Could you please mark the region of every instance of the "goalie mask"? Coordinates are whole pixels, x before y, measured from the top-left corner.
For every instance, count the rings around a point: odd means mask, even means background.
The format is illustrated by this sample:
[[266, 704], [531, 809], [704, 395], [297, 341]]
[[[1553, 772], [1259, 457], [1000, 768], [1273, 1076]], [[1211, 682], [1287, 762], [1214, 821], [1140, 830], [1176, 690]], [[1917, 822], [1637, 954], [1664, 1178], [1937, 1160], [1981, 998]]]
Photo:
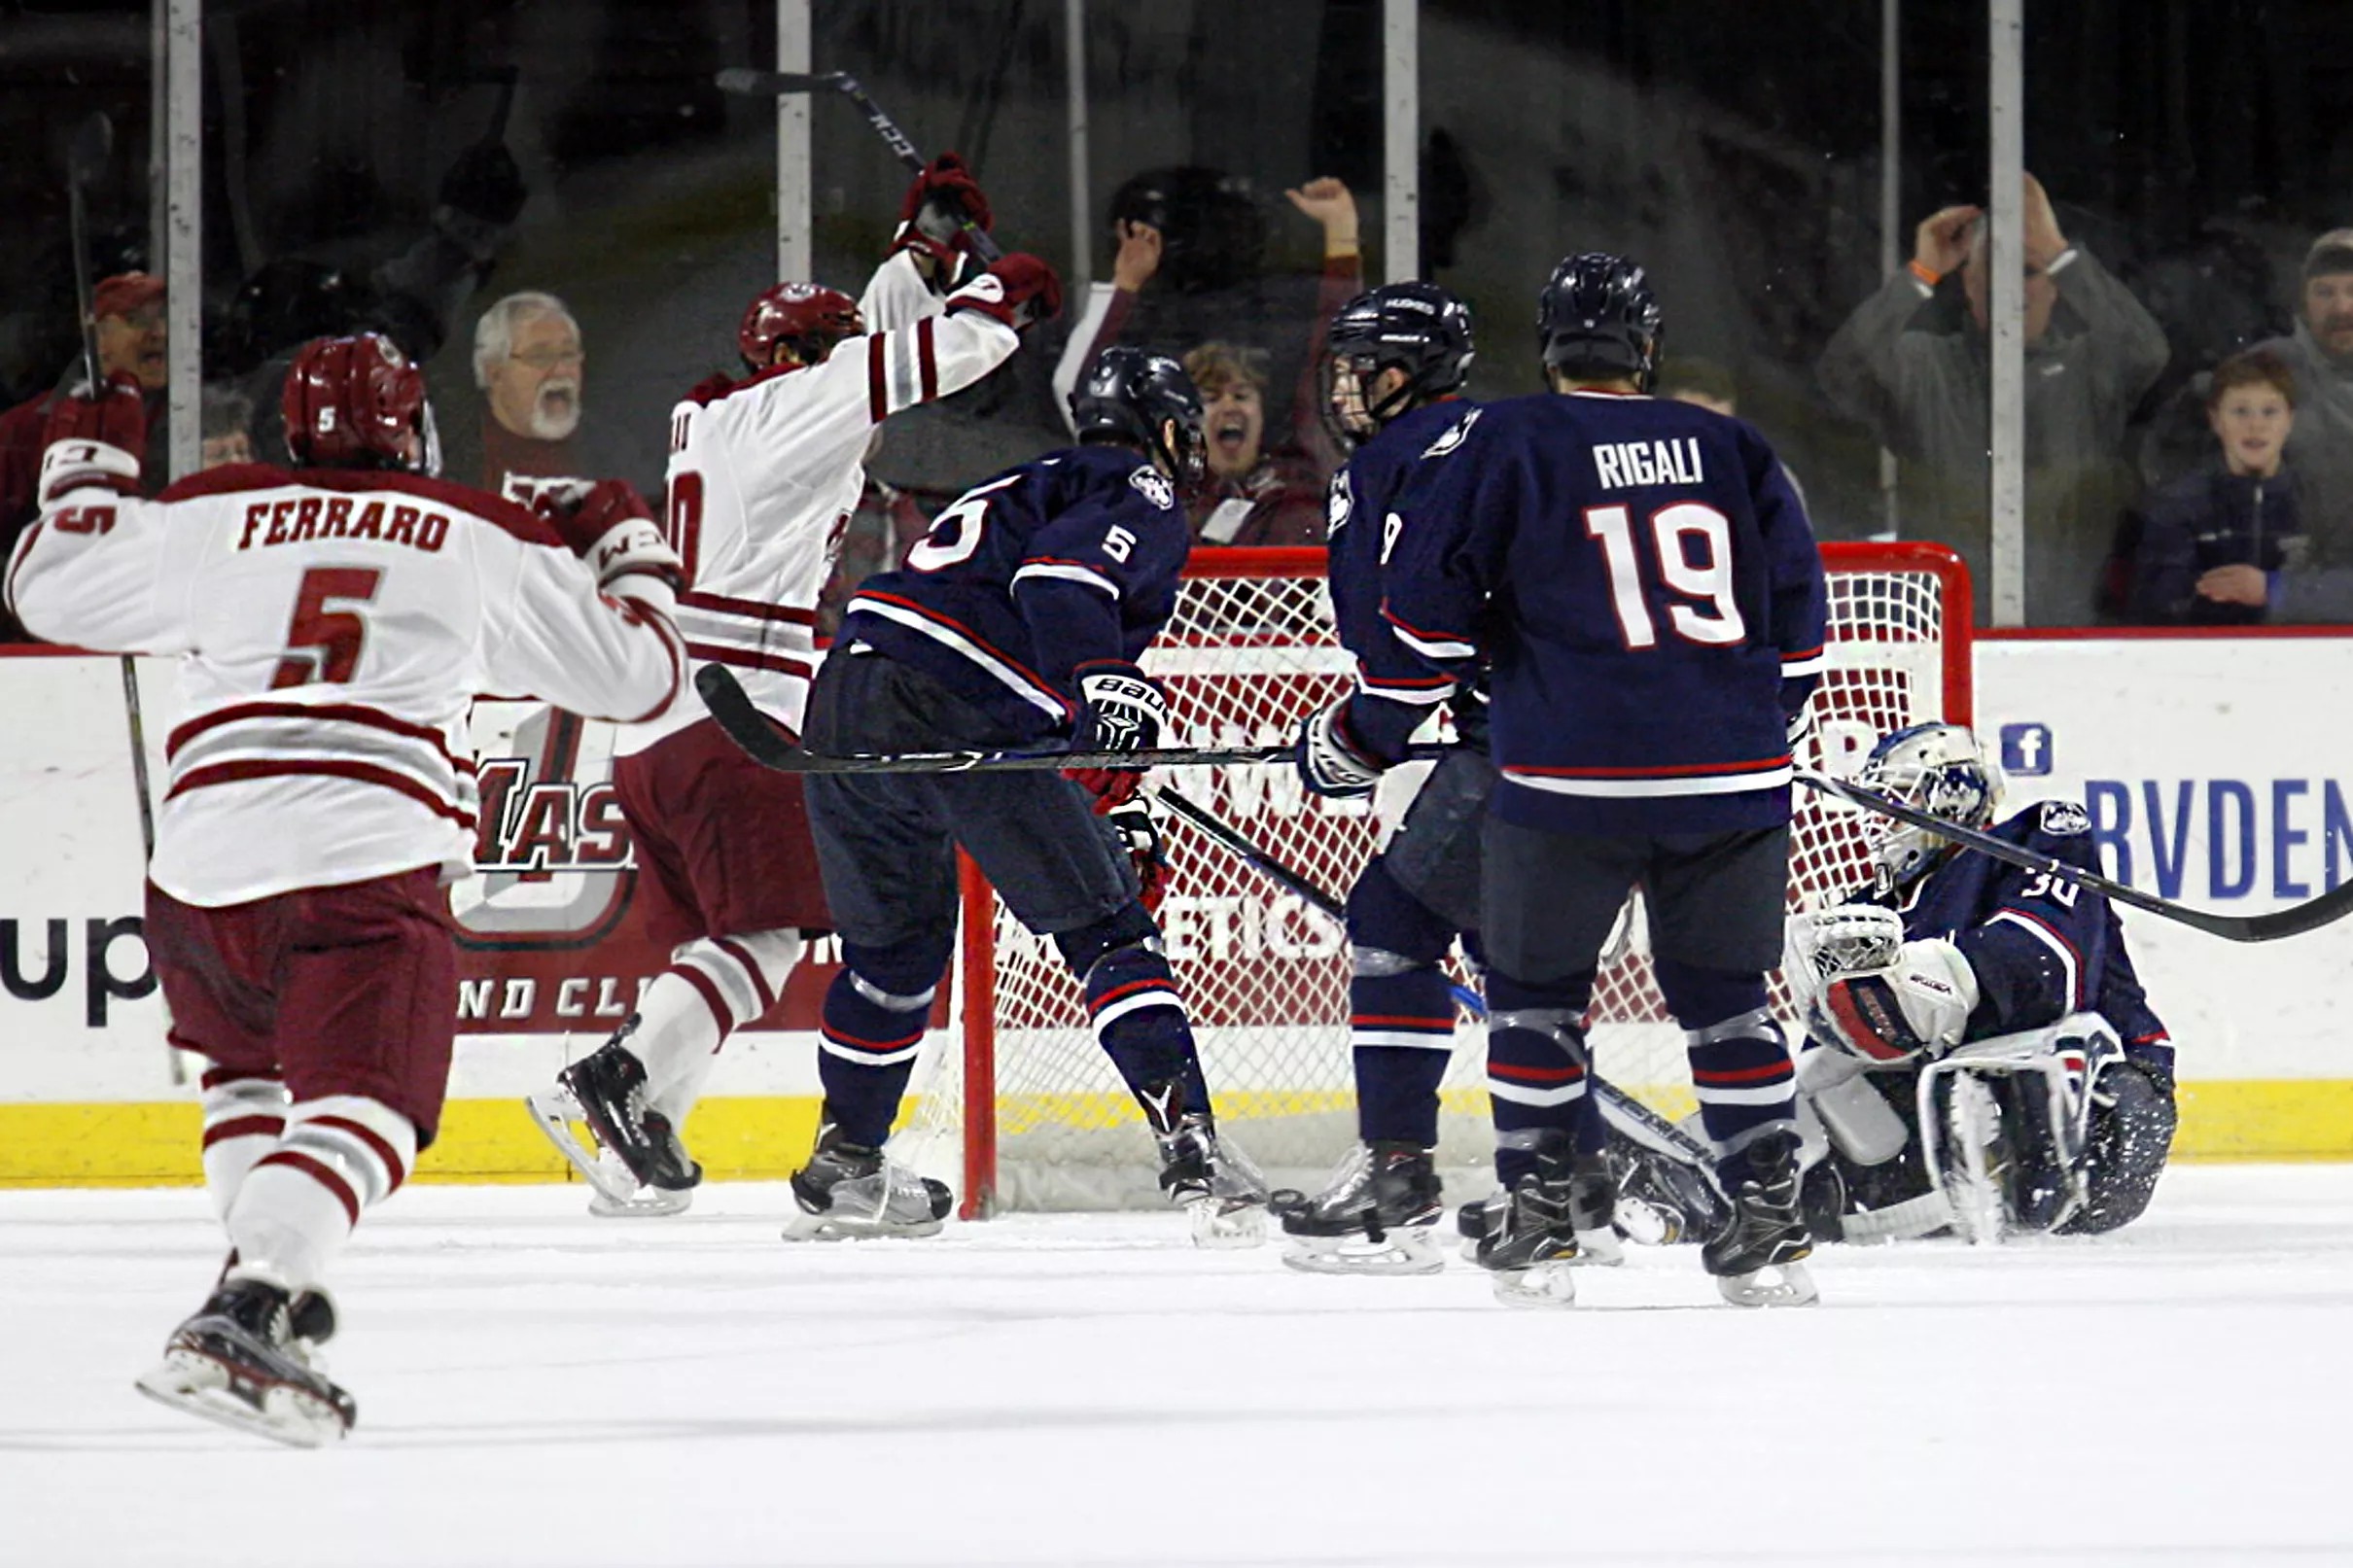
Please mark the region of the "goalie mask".
[[[1962, 826], [1982, 829], [1991, 824], [2001, 792], [1998, 771], [1984, 756], [1975, 734], [1963, 725], [1928, 723], [1897, 730], [1880, 740], [1855, 776], [1855, 783], [1922, 812]], [[1871, 858], [1884, 885], [1906, 889], [1937, 864], [1953, 846], [1924, 829], [1889, 820], [1871, 846]]]

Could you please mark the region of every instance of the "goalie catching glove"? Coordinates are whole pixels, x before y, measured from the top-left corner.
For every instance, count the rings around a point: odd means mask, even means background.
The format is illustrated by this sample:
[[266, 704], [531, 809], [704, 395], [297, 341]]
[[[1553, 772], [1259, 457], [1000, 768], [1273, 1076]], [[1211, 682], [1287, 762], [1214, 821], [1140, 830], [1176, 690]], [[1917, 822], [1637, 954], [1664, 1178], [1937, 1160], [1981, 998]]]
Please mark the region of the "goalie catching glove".
[[1925, 1053], [1941, 1054], [1959, 1042], [1980, 994], [1976, 977], [1966, 958], [1951, 942], [1941, 939], [1905, 941], [1901, 916], [1879, 906], [1856, 905], [1792, 918], [1783, 971], [1803, 1000], [1809, 1033], [1872, 1064], [1893, 1064]]
[[[1078, 751], [1141, 751], [1158, 749], [1169, 724], [1165, 695], [1137, 666], [1123, 662], [1106, 661], [1081, 667], [1076, 678], [1082, 705], [1072, 732], [1071, 749]], [[1134, 799], [1141, 785], [1144, 770], [1139, 769], [1090, 768], [1065, 769], [1065, 775], [1098, 797], [1097, 814], [1102, 815]]]
[[685, 587], [683, 563], [652, 520], [647, 504], [627, 481], [605, 480], [586, 485], [550, 485], [537, 492], [533, 507], [594, 572], [601, 589], [611, 588], [619, 577], [639, 573], [654, 575], [679, 590]]
[[1302, 721], [1293, 757], [1305, 788], [1317, 795], [1335, 798], [1359, 798], [1372, 794], [1386, 769], [1358, 740], [1348, 721], [1350, 699], [1345, 697]]

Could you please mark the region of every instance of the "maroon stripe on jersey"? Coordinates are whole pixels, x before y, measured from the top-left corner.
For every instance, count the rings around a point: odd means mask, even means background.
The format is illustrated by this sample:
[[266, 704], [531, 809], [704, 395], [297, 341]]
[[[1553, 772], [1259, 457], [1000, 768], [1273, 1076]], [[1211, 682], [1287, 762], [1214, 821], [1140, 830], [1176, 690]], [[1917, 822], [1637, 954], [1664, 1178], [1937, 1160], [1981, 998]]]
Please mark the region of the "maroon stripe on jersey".
[[818, 618], [815, 610], [777, 606], [700, 591], [686, 591], [676, 596], [680, 606], [746, 616], [762, 620], [814, 626]]
[[170, 800], [194, 789], [265, 778], [311, 776], [334, 777], [386, 787], [408, 796], [471, 833], [477, 826], [474, 816], [452, 805], [416, 781], [396, 772], [366, 763], [343, 759], [255, 759], [221, 763], [192, 770], [174, 782], [165, 798]]
[[668, 971], [680, 975], [697, 992], [712, 1014], [721, 1036], [725, 1035], [735, 1028], [735, 1022], [728, 1007], [714, 982], [697, 967], [691, 964], [676, 964]]
[[868, 337], [868, 380], [870, 422], [880, 424], [888, 415], [886, 358], [886, 339], [889, 333], [879, 332]]
[[362, 1207], [358, 1197], [340, 1175], [323, 1163], [299, 1151], [280, 1149], [265, 1156], [256, 1164], [255, 1170], [276, 1164], [299, 1170], [312, 1178], [338, 1200], [346, 1212], [349, 1223], [356, 1226]]
[[1668, 778], [1767, 772], [1789, 767], [1793, 759], [1787, 752], [1774, 758], [1730, 762], [1636, 767], [1608, 767], [1577, 768], [1516, 764], [1503, 769], [1509, 774], [1575, 778]]
[[241, 1069], [210, 1067], [200, 1075], [199, 1087], [204, 1093], [231, 1082], [250, 1081], [278, 1084], [281, 1080], [278, 1074]]
[[230, 705], [186, 722], [172, 731], [166, 741], [166, 759], [174, 756], [192, 738], [223, 725], [256, 719], [328, 720], [369, 726], [429, 744], [453, 767], [469, 773], [475, 771], [471, 759], [461, 761], [449, 750], [445, 737], [437, 729], [400, 718], [375, 708], [352, 704], [308, 705], [280, 702], [254, 702]]
[[649, 613], [647, 608], [634, 598], [600, 594], [600, 598], [614, 609], [630, 625], [650, 628], [660, 642], [670, 665], [670, 677], [665, 694], [645, 713], [617, 721], [625, 723], [647, 722], [668, 712], [677, 700], [684, 687], [686, 647], [685, 640], [667, 615], [657, 612]]
[[927, 316], [918, 321], [915, 330], [919, 361], [921, 401], [928, 401], [934, 400], [938, 395], [933, 334], [933, 319]]
[[305, 1125], [334, 1128], [353, 1135], [369, 1147], [386, 1170], [389, 1178], [386, 1197], [401, 1186], [407, 1172], [395, 1148], [373, 1130], [355, 1120], [337, 1116], [307, 1117]]
[[759, 1002], [760, 1012], [764, 1014], [775, 1007], [777, 999], [758, 964], [741, 945], [729, 939], [722, 937], [714, 939], [714, 944], [743, 968], [749, 977]]
[[723, 645], [689, 641], [685, 645], [691, 657], [709, 662], [797, 676], [804, 679], [813, 678], [815, 667], [812, 663], [781, 654], [732, 648]]
[[285, 1121], [281, 1116], [253, 1115], [235, 1118], [204, 1129], [200, 1144], [203, 1149], [209, 1149], [219, 1142], [237, 1137], [256, 1136], [277, 1136], [284, 1131]]

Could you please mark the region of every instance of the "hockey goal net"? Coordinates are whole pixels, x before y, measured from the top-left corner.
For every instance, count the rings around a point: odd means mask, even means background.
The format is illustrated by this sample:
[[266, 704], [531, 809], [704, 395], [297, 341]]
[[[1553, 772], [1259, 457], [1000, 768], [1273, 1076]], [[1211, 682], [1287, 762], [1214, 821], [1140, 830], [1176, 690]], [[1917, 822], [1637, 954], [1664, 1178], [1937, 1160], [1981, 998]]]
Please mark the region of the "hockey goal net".
[[[935, 1039], [918, 1078], [898, 1156], [951, 1182], [966, 1218], [1001, 1209], [1111, 1208], [1157, 1203], [1156, 1162], [1139, 1112], [1088, 1029], [1079, 993], [1052, 946], [1024, 930], [967, 866], [958, 1031]], [[1354, 1141], [1345, 939], [1339, 926], [1181, 821], [1166, 822], [1175, 880], [1160, 914], [1169, 954], [1190, 1008], [1221, 1126], [1277, 1184], [1315, 1190]], [[1167, 689], [1183, 745], [1257, 745], [1286, 740], [1300, 717], [1348, 690], [1353, 664], [1334, 637], [1319, 549], [1195, 551], [1174, 617], [1143, 664]], [[1936, 544], [1825, 544], [1832, 617], [1829, 668], [1815, 700], [1816, 725], [1799, 759], [1833, 773], [1847, 771], [1881, 734], [1915, 721], [1969, 717], [1969, 584], [1959, 558]], [[1288, 766], [1173, 770], [1163, 780], [1338, 897], [1379, 847], [1387, 808], [1414, 785], [1425, 766], [1402, 769], [1376, 803], [1334, 802], [1308, 795]], [[1671, 1117], [1693, 1108], [1681, 1039], [1653, 986], [1638, 917], [1622, 953], [1600, 972], [1590, 1024], [1598, 1072]], [[1800, 788], [1792, 853], [1792, 908], [1812, 907], [1864, 880], [1863, 821]], [[1452, 1176], [1482, 1179], [1493, 1159], [1480, 1027], [1463, 1022], [1444, 1085], [1439, 1161]]]

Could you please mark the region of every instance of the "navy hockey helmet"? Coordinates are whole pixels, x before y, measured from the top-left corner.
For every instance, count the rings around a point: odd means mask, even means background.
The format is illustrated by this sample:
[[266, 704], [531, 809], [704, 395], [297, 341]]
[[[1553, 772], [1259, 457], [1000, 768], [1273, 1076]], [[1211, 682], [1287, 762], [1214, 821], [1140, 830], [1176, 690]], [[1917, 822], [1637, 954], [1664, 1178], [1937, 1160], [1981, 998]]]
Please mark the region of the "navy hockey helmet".
[[[1107, 442], [1133, 446], [1157, 456], [1180, 485], [1198, 485], [1207, 471], [1203, 402], [1193, 382], [1180, 364], [1168, 356], [1132, 347], [1113, 346], [1099, 353], [1070, 400], [1072, 423], [1082, 444]], [[1176, 428], [1176, 447], [1169, 446], [1164, 429], [1172, 423]]]
[[1610, 253], [1592, 252], [1568, 256], [1556, 266], [1538, 299], [1537, 332], [1545, 367], [1570, 375], [1628, 376], [1646, 392], [1653, 382], [1663, 332], [1663, 312], [1640, 265]]
[[[1327, 331], [1328, 371], [1327, 407], [1337, 437], [1352, 445], [1413, 407], [1460, 391], [1475, 354], [1469, 307], [1446, 290], [1422, 281], [1385, 285], [1358, 296], [1335, 314]], [[1367, 387], [1385, 368], [1404, 371], [1405, 382], [1376, 401], [1368, 399]]]
[[[1985, 756], [1976, 735], [1964, 725], [1931, 721], [1899, 729], [1879, 740], [1856, 773], [1855, 783], [1921, 812], [1963, 826], [1982, 829], [1992, 824], [2003, 785], [1998, 767]], [[1905, 888], [1940, 862], [1953, 846], [1926, 829], [1888, 820], [1870, 845], [1871, 860], [1886, 885]]]

